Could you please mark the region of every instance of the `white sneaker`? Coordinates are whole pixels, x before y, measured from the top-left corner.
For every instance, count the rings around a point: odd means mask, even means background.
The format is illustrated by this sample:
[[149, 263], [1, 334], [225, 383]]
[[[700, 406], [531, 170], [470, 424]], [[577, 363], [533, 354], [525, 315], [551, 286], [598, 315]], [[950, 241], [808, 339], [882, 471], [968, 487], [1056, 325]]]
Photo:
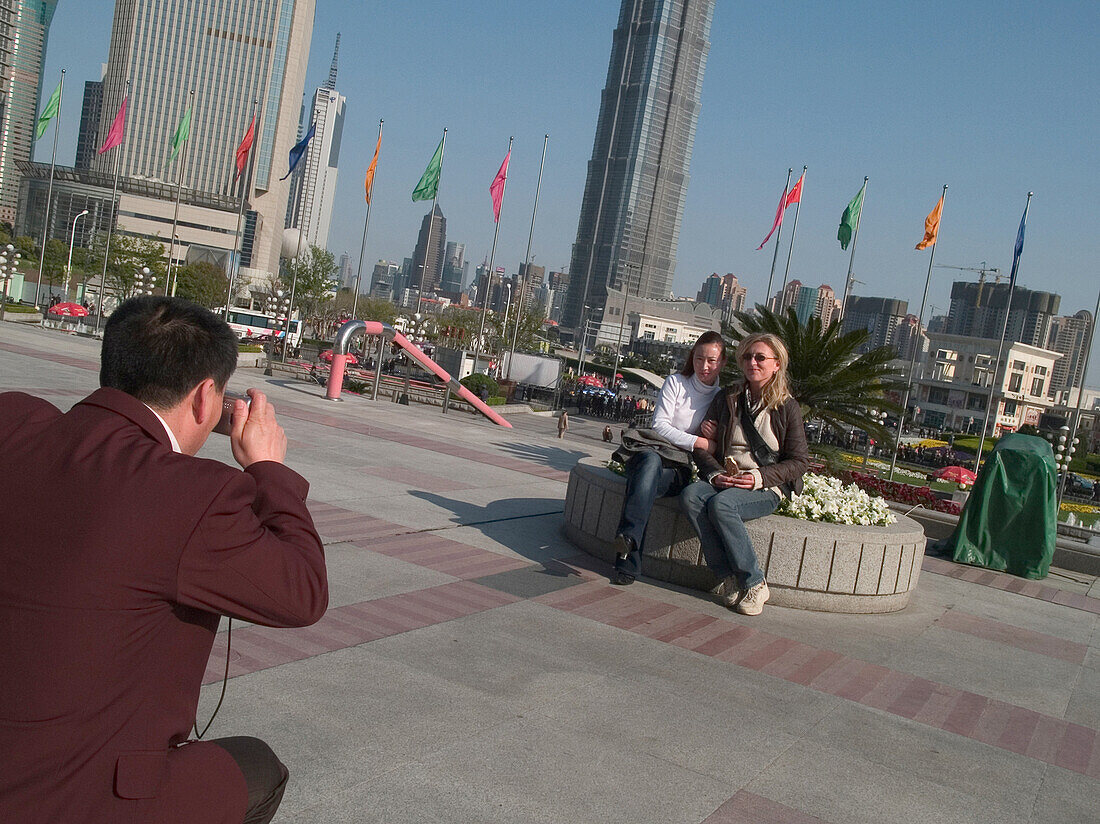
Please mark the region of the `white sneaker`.
[[759, 615], [762, 611], [764, 603], [770, 598], [770, 592], [765, 581], [762, 581], [749, 589], [735, 606], [735, 610], [740, 613], [746, 615]]
[[729, 576], [720, 583], [718, 590], [718, 602], [729, 608], [733, 609], [743, 596], [736, 577], [734, 576]]

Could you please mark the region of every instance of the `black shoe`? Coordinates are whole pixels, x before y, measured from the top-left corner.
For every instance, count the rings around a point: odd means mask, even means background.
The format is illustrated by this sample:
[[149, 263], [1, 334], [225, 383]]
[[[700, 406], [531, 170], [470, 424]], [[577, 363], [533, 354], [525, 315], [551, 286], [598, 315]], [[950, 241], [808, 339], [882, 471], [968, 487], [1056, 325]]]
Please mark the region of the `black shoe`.
[[614, 585], [625, 586], [632, 584], [635, 580], [635, 576], [629, 574], [620, 570], [614, 570], [610, 577], [610, 583]]
[[618, 534], [613, 542], [618, 559], [625, 560], [631, 552], [635, 551], [636, 545], [633, 539], [623, 534]]

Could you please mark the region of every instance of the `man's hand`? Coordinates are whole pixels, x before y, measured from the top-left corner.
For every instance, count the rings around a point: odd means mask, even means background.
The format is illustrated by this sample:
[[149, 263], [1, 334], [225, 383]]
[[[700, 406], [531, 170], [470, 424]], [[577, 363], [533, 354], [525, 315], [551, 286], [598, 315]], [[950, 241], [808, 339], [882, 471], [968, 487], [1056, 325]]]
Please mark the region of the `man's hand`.
[[705, 420], [700, 424], [699, 431], [699, 435], [708, 440], [713, 441], [717, 434], [717, 423], [712, 420]]
[[272, 461], [283, 464], [287, 447], [287, 441], [283, 428], [276, 423], [273, 406], [269, 404], [265, 395], [257, 389], [249, 389], [247, 393], [251, 398], [251, 405], [246, 404], [244, 400], [236, 400], [232, 419], [231, 444], [234, 457], [243, 468], [260, 461]]

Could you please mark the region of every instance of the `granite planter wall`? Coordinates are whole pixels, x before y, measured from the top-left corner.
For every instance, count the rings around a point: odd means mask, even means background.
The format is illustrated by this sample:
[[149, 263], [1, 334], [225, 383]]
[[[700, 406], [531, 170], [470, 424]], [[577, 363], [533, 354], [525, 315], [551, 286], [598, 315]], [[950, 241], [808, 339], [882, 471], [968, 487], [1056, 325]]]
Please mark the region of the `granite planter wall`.
[[[889, 527], [850, 526], [806, 521], [774, 515], [745, 523], [771, 590], [771, 604], [830, 612], [881, 613], [904, 609], [917, 585], [925, 548], [925, 535], [920, 523], [902, 515]], [[614, 561], [613, 543], [625, 495], [625, 479], [608, 470], [599, 459], [585, 458], [570, 473], [564, 517], [564, 533], [579, 548], [610, 563]], [[702, 560], [699, 542], [691, 526], [681, 510], [678, 499], [659, 499], [651, 516], [643, 547], [643, 575], [702, 590], [712, 590], [720, 583]]]

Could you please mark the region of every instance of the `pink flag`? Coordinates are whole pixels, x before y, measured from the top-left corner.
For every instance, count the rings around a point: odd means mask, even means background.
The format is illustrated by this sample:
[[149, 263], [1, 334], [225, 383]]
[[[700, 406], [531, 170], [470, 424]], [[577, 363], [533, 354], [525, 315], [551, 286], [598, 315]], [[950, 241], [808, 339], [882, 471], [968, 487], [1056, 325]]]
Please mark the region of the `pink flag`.
[[507, 176], [507, 171], [510, 158], [510, 149], [505, 157], [497, 174], [493, 180], [489, 188], [493, 206], [493, 210], [495, 222], [499, 222], [499, 216], [501, 208]]
[[125, 121], [128, 96], [123, 101], [119, 110], [110, 128], [103, 145], [98, 149], [97, 154], [101, 154], [123, 143], [124, 135]]
[[781, 196], [772, 228], [762, 242], [757, 248], [758, 251], [763, 248], [777, 229], [782, 223], [784, 211], [787, 204], [787, 199], [788, 193], [785, 189]]

